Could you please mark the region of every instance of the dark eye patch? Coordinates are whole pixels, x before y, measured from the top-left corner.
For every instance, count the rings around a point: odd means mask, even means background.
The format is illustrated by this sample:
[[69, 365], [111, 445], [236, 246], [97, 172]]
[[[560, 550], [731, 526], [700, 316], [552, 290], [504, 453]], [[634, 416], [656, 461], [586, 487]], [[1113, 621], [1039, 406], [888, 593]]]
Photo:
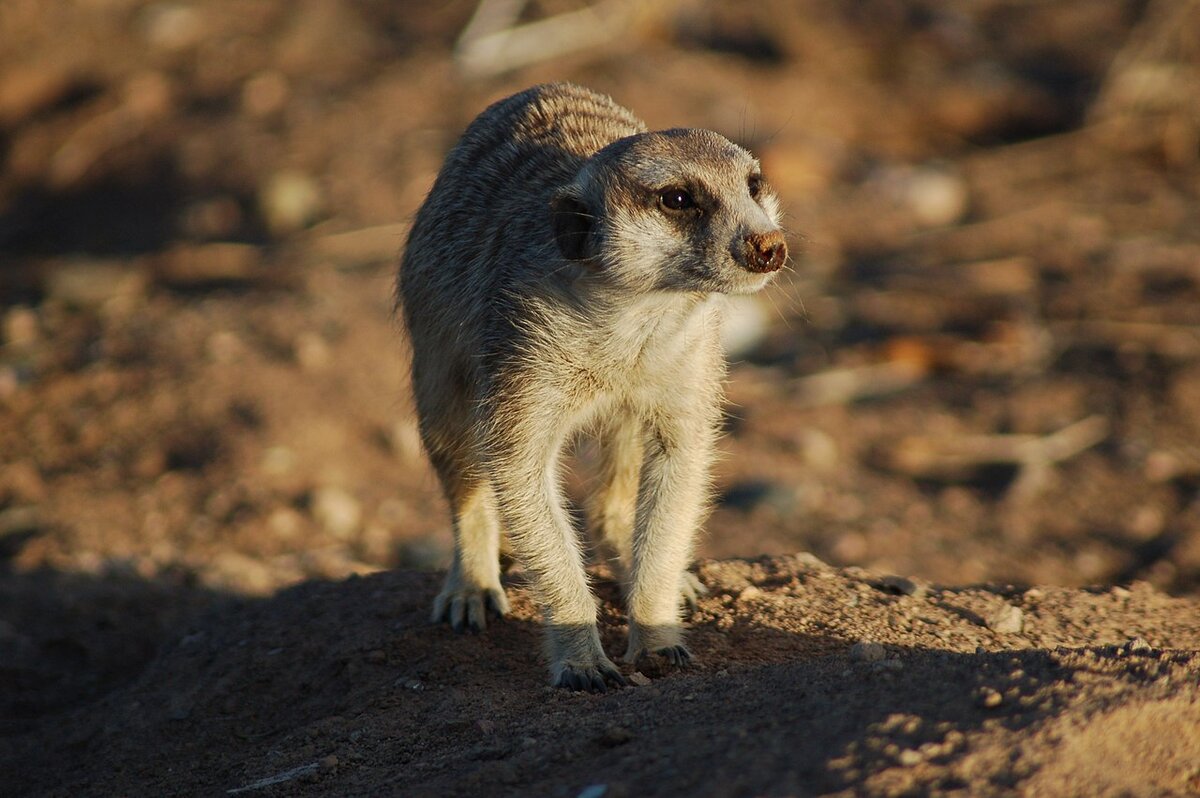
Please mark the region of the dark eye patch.
[[749, 193], [752, 198], [757, 199], [761, 192], [762, 186], [762, 176], [756, 174], [750, 176], [747, 181], [747, 185]]
[[696, 203], [691, 193], [682, 188], [669, 188], [660, 192], [659, 197], [659, 201], [663, 207], [669, 210], [676, 211], [686, 210], [696, 207]]

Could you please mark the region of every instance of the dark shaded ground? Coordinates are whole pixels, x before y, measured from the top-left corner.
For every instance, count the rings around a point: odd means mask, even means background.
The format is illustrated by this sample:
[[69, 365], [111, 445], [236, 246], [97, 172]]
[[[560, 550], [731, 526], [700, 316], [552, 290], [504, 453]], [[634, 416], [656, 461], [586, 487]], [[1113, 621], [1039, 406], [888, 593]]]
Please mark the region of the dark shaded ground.
[[[611, 795], [953, 792], [1181, 795], [1198, 788], [1185, 756], [1196, 738], [1195, 594], [1200, 575], [1200, 19], [1197, 2], [862, 2], [673, 3], [628, 19], [610, 41], [525, 67], [465, 76], [450, 53], [476, 3], [89, 1], [6, 0], [0, 10], [0, 720], [0, 767], [25, 793], [214, 793], [317, 762], [277, 793], [563, 793], [603, 782]], [[693, 620], [700, 669], [601, 699], [544, 693], [531, 606], [484, 638], [460, 640], [420, 623], [449, 546], [445, 510], [417, 443], [403, 379], [403, 343], [389, 319], [395, 253], [447, 147], [486, 103], [538, 81], [568, 78], [608, 92], [656, 126], [709, 126], [755, 149], [788, 208], [796, 270], [765, 296], [735, 307], [728, 429], [702, 555], [723, 558], [808, 551], [837, 566], [905, 574], [943, 586], [921, 599], [883, 594], [862, 575], [791, 560], [709, 562], [705, 578], [717, 588], [750, 568], [764, 593], [718, 592]], [[985, 628], [997, 601], [1023, 608], [1024, 632], [998, 636]], [[848, 647], [866, 638], [887, 644], [888, 661], [850, 661]], [[524, 22], [572, 11], [579, 2], [529, 3]], [[609, 604], [609, 648], [620, 650], [620, 618]], [[1140, 634], [1152, 652], [1114, 650]]]
[[[271, 597], [223, 607], [186, 626], [135, 681], [88, 705], [56, 713], [56, 734], [7, 735], [1, 743], [19, 794], [224, 794], [236, 791], [294, 795], [577, 795], [590, 785], [606, 785], [605, 795], [1010, 794], [1016, 786], [1033, 794], [1182, 795], [1200, 788], [1197, 682], [1200, 677], [1200, 617], [1195, 600], [1170, 599], [1144, 585], [1106, 591], [951, 588], [882, 580], [859, 570], [844, 571], [802, 557], [702, 563], [699, 573], [712, 592], [691, 619], [695, 667], [602, 696], [571, 694], [545, 686], [535, 613], [524, 591], [516, 591], [514, 617], [479, 636], [458, 636], [425, 622], [434, 576], [395, 571], [337, 583], [310, 582]], [[619, 613], [606, 603], [604, 635], [608, 649], [618, 651], [625, 628]]]

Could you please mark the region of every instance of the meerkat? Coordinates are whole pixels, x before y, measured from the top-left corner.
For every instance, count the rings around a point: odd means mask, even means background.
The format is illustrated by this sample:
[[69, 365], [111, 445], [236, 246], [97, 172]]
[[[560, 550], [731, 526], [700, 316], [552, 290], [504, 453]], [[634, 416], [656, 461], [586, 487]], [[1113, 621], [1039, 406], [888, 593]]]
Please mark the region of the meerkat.
[[788, 260], [778, 201], [750, 152], [703, 128], [649, 132], [641, 121], [610, 98], [573, 84], [540, 85], [495, 103], [477, 117], [450, 152], [411, 228], [398, 275], [397, 296], [412, 348], [412, 380], [421, 437], [451, 509], [455, 543], [453, 561], [433, 608], [433, 621], [476, 630], [509, 609], [498, 566], [502, 534], [527, 573], [545, 617], [545, 647], [553, 685], [596, 692], [627, 681], [602, 648], [581, 544], [565, 503], [558, 470], [565, 443], [582, 430], [598, 436], [602, 482], [588, 504], [592, 524], [618, 556], [629, 625], [626, 663], [652, 652], [681, 667], [691, 660], [680, 627], [683, 600], [694, 601], [698, 583], [687, 573], [693, 542], [706, 512], [709, 468], [720, 421], [725, 363], [718, 336], [724, 295], [756, 293]]

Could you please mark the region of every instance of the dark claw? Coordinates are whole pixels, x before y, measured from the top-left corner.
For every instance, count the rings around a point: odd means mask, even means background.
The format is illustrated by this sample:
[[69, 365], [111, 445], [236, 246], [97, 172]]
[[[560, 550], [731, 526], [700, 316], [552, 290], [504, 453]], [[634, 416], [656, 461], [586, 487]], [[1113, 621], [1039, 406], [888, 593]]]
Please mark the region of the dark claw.
[[615, 683], [621, 687], [625, 687], [629, 686], [629, 681], [617, 668], [605, 665], [601, 665], [603, 677]]
[[565, 684], [561, 685], [574, 692], [594, 692], [594, 687], [587, 673], [570, 669], [564, 673]]
[[602, 693], [607, 691], [611, 683], [618, 686], [627, 686], [630, 682], [613, 666], [606, 663], [597, 664], [595, 669], [580, 670], [568, 667], [563, 672], [555, 684], [555, 686], [578, 692]]
[[690, 665], [692, 657], [689, 651], [683, 645], [676, 645], [656, 650], [655, 653], [666, 658], [669, 663], [678, 667], [686, 667]]

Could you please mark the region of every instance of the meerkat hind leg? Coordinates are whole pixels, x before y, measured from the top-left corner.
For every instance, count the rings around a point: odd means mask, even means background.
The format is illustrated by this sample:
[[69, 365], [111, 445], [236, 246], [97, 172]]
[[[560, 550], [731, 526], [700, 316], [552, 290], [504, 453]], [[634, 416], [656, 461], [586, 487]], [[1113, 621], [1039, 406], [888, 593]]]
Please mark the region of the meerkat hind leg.
[[627, 585], [632, 563], [632, 535], [635, 518], [639, 475], [643, 449], [641, 425], [634, 418], [619, 418], [602, 427], [597, 434], [599, 457], [598, 488], [587, 500], [587, 515], [594, 539], [615, 556], [612, 563], [620, 580]]
[[486, 629], [488, 613], [501, 617], [509, 612], [509, 604], [500, 579], [500, 527], [491, 487], [485, 480], [468, 485], [459, 484], [446, 491], [450, 498], [455, 540], [454, 558], [441, 591], [435, 599], [432, 615], [433, 623], [447, 621], [457, 632], [468, 628], [478, 632]]

